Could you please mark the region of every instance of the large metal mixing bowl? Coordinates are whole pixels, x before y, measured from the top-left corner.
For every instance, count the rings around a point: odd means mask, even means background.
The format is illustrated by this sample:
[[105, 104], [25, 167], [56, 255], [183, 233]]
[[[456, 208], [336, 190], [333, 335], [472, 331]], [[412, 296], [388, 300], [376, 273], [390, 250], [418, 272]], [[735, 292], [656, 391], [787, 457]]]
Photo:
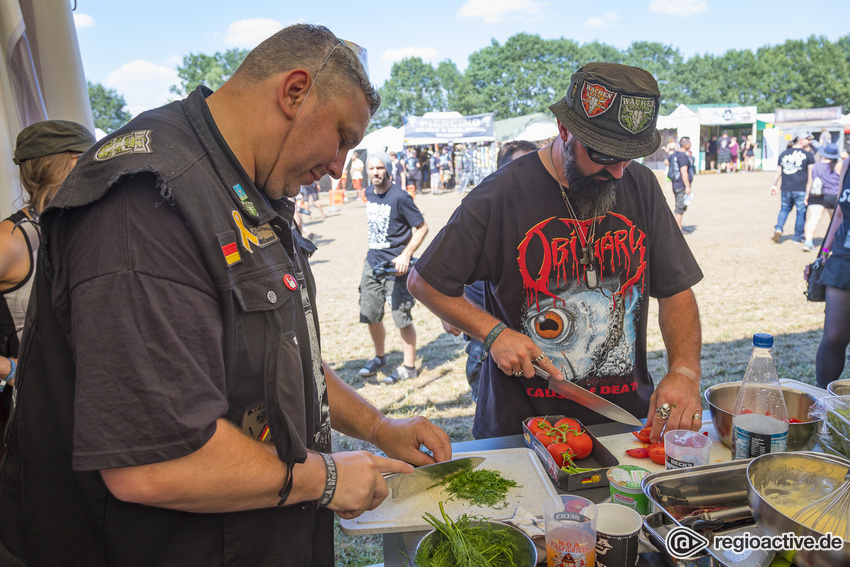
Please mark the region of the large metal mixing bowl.
[[[804, 392], [783, 386], [782, 390], [788, 412], [790, 418], [796, 418], [803, 423], [790, 423], [787, 447], [788, 451], [805, 451], [813, 448], [817, 440], [816, 435], [820, 428], [821, 420], [809, 420], [808, 414], [810, 406], [818, 400], [813, 396]], [[716, 431], [721, 441], [728, 447], [732, 447], [732, 413], [741, 383], [741, 381], [716, 384], [706, 390], [704, 396], [709, 405], [710, 414]]]
[[843, 379], [834, 381], [827, 385], [827, 389], [830, 394], [834, 396], [846, 396], [850, 395], [850, 379]]
[[[537, 548], [530, 538], [523, 532], [514, 526], [500, 522], [491, 520], [484, 520], [480, 521], [472, 521], [471, 526], [482, 526], [486, 529], [501, 530], [508, 530], [511, 536], [517, 544], [517, 549], [514, 553], [514, 562], [519, 567], [534, 567], [537, 563], [538, 555]], [[416, 553], [414, 553], [414, 559], [420, 548], [424, 546], [431, 545], [434, 538], [440, 539], [444, 536], [432, 528], [420, 541], [416, 548]]]
[[[790, 532], [800, 536], [820, 538], [823, 534], [801, 524], [791, 518], [793, 512], [783, 513], [773, 505], [785, 505], [798, 501], [799, 508], [815, 501], [841, 485], [850, 464], [850, 460], [819, 453], [800, 452], [796, 453], [775, 453], [762, 455], [753, 459], [747, 467], [747, 489], [748, 501], [757, 525], [762, 531], [771, 536], [778, 536]], [[798, 567], [850, 566], [850, 542], [845, 541], [843, 549], [827, 551], [797, 550], [788, 550], [778, 553]]]

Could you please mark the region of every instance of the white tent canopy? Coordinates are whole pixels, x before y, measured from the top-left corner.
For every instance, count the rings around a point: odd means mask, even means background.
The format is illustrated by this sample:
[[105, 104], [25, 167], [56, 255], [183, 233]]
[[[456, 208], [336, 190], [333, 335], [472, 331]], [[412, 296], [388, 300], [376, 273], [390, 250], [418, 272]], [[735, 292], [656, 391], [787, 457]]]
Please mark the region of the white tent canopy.
[[17, 169], [12, 160], [16, 138], [21, 129], [36, 121], [47, 119], [62, 119], [75, 121], [94, 131], [94, 126], [85, 78], [71, 9], [68, 0], [0, 0], [0, 43], [4, 60], [0, 64], [0, 169], [0, 218], [4, 218], [20, 205], [21, 192]]
[[356, 150], [366, 150], [370, 154], [377, 152], [386, 152], [394, 150], [399, 151], [403, 149], [404, 141], [404, 132], [403, 128], [396, 128], [388, 126], [383, 128], [376, 130], [365, 136], [357, 147]]

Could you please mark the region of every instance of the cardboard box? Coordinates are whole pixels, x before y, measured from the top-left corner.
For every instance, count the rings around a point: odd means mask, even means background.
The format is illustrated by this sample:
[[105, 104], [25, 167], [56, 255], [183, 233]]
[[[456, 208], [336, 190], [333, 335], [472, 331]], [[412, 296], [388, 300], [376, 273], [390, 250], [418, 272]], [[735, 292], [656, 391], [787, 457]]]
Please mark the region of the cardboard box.
[[[576, 420], [593, 442], [593, 447], [589, 456], [579, 460], [574, 460], [575, 465], [580, 468], [594, 469], [587, 472], [570, 474], [559, 468], [546, 448], [531, 432], [528, 427], [528, 423], [536, 417], [532, 417], [523, 421], [523, 435], [526, 446], [535, 451], [545, 467], [550, 478], [556, 486], [566, 491], [572, 491], [607, 486], [608, 482], [606, 474], [608, 469], [619, 464], [618, 460], [610, 453], [580, 421]], [[566, 416], [558, 415], [542, 416], [553, 424]]]

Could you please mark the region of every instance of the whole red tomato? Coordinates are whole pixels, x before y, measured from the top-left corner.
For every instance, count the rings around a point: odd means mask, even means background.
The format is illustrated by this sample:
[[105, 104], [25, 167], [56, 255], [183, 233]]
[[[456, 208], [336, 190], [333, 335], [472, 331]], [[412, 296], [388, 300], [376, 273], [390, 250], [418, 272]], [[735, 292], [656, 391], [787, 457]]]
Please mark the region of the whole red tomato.
[[657, 464], [664, 465], [666, 461], [665, 458], [665, 450], [664, 446], [663, 441], [659, 441], [659, 442], [652, 444], [647, 448], [648, 454], [650, 459]]
[[564, 461], [564, 454], [571, 453], [572, 451], [571, 447], [566, 443], [553, 443], [547, 447], [547, 450], [553, 458], [557, 464], [558, 468], [562, 468]]
[[571, 437], [566, 441], [570, 448], [574, 451], [576, 459], [583, 459], [590, 455], [593, 447], [593, 443], [589, 436], [585, 433], [581, 433]]
[[535, 436], [543, 445], [547, 447], [552, 444], [557, 440], [552, 436], [548, 435], [545, 431], [541, 430], [536, 433]]
[[650, 438], [651, 426], [645, 427], [639, 431], [632, 432], [635, 437], [642, 442], [646, 443], [650, 443]]
[[533, 435], [536, 435], [540, 430], [548, 431], [552, 427], [550, 423], [544, 418], [536, 417], [538, 418], [533, 418], [529, 421], [527, 426]]
[[555, 423], [554, 427], [562, 431], [566, 431], [570, 430], [578, 433], [582, 431], [580, 424], [575, 420], [571, 418], [562, 418]]

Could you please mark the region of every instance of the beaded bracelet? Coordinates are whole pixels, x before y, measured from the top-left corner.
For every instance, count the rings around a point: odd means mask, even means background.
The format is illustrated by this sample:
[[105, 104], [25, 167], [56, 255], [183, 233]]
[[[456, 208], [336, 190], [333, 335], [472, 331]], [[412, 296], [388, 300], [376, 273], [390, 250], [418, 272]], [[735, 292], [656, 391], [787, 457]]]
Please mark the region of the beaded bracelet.
[[337, 484], [337, 471], [335, 463], [331, 455], [324, 453], [318, 453], [324, 460], [326, 468], [326, 478], [325, 487], [322, 496], [316, 503], [319, 506], [327, 507], [334, 497]]
[[484, 341], [483, 346], [485, 352], [489, 352], [490, 349], [493, 343], [502, 331], [503, 331], [508, 327], [503, 322], [499, 322], [488, 334]]

